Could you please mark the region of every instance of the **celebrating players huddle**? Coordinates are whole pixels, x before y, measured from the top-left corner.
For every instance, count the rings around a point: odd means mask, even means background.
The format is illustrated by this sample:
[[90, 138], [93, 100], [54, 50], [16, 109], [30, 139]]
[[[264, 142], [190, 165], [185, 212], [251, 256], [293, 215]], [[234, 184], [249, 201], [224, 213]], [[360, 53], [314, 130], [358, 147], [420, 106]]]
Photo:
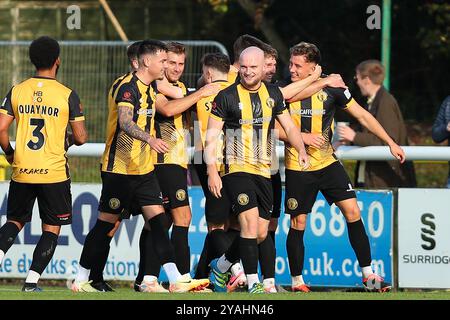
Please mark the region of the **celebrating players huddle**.
[[[290, 49], [290, 80], [275, 81], [277, 50], [253, 36], [244, 35], [235, 40], [233, 65], [225, 54], [207, 53], [202, 58], [202, 75], [198, 82], [200, 88], [189, 94], [181, 81], [186, 59], [185, 47], [181, 43], [146, 40], [133, 43], [127, 50], [131, 70], [114, 81], [108, 94], [108, 115], [106, 144], [101, 163], [102, 190], [97, 221], [86, 237], [79, 263], [78, 272], [70, 288], [75, 292], [99, 292], [114, 291], [101, 275], [108, 257], [110, 243], [121, 221], [133, 215], [142, 215], [145, 222], [139, 242], [140, 262], [134, 289], [139, 292], [229, 292], [246, 287], [250, 293], [276, 293], [275, 276], [275, 234], [281, 209], [281, 182], [275, 150], [277, 139], [285, 142], [286, 191], [285, 213], [290, 215], [290, 227], [286, 243], [293, 291], [310, 292], [302, 277], [306, 216], [311, 210], [318, 192], [322, 192], [329, 203], [335, 203], [346, 219], [350, 243], [357, 257], [363, 275], [362, 284], [368, 291], [390, 291], [390, 285], [372, 271], [370, 246], [349, 178], [334, 154], [332, 143], [334, 113], [338, 107], [349, 113], [390, 147], [391, 153], [402, 163], [405, 159], [404, 152], [389, 136], [372, 115], [356, 103], [339, 75], [322, 75], [320, 50], [314, 45], [303, 41]], [[0, 107], [0, 144], [13, 168], [13, 173], [8, 200], [7, 221], [0, 229], [0, 263], [24, 224], [31, 220], [31, 208], [38, 197], [43, 229], [23, 291], [40, 291], [37, 281], [52, 257], [61, 225], [71, 223], [70, 180], [65, 153], [70, 144], [82, 144], [87, 140], [82, 109], [77, 94], [55, 81], [59, 60], [59, 45], [52, 39], [42, 36], [30, 45], [30, 56], [38, 75], [12, 88]], [[192, 216], [188, 199], [187, 168], [189, 161], [193, 162], [206, 199], [205, 214], [208, 230], [199, 262], [191, 278], [188, 231]], [[15, 151], [9, 143], [8, 128], [15, 118], [17, 130]], [[188, 151], [192, 116], [196, 117], [194, 124], [194, 157], [189, 159]], [[169, 287], [162, 286], [158, 280], [161, 267], [167, 275]], [[40, 112], [45, 106], [58, 107], [58, 113]], [[30, 166], [45, 170], [29, 173]], [[65, 132], [68, 122], [72, 128], [70, 136]], [[56, 161], [43, 160], [54, 156]], [[258, 274], [258, 263], [263, 280]]]

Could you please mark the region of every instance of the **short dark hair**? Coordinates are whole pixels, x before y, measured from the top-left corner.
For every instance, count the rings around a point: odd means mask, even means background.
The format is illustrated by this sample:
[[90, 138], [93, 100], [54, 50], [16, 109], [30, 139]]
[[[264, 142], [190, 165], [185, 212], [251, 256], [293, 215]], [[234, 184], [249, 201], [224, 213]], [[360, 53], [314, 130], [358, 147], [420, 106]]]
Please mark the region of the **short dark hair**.
[[210, 67], [219, 71], [220, 72], [224, 73], [228, 73], [229, 71], [230, 65], [230, 61], [227, 55], [226, 55], [222, 53], [207, 53], [202, 57], [201, 62], [202, 66]]
[[321, 55], [319, 50], [317, 46], [313, 44], [305, 42], [300, 42], [292, 47], [291, 49], [290, 47], [290, 52], [291, 56], [294, 55], [292, 56], [304, 55], [307, 62], [319, 63], [321, 59]]
[[41, 36], [33, 41], [30, 45], [29, 50], [29, 56], [32, 63], [36, 68], [37, 70], [41, 70], [50, 69], [58, 58], [60, 53], [60, 46], [56, 40], [47, 36]]
[[138, 56], [137, 54], [138, 59], [140, 59], [142, 55], [147, 54], [155, 55], [158, 51], [163, 51], [167, 52], [167, 47], [162, 41], [156, 40], [143, 40], [138, 49]]
[[278, 53], [276, 49], [271, 46], [267, 44], [266, 45], [264, 49], [263, 49], [265, 57], [273, 57], [276, 61], [278, 58]]
[[133, 61], [131, 60], [137, 59], [138, 55], [138, 51], [140, 46], [143, 41], [137, 41], [128, 46], [127, 51], [127, 56], [130, 63]]
[[264, 48], [268, 45], [261, 40], [253, 36], [246, 34], [239, 36], [235, 41], [233, 45], [233, 47], [234, 61], [238, 61], [242, 51], [249, 47], [254, 46], [258, 47], [259, 48], [265, 52]]
[[385, 69], [381, 62], [378, 60], [372, 59], [370, 60], [366, 60], [362, 62], [356, 67], [356, 71], [361, 75], [362, 78], [367, 77], [375, 84], [380, 85], [383, 83], [385, 76]]
[[178, 42], [171, 41], [173, 42], [167, 42], [166, 44], [168, 53], [169, 52], [171, 52], [179, 55], [182, 54], [186, 54], [186, 49], [184, 45]]

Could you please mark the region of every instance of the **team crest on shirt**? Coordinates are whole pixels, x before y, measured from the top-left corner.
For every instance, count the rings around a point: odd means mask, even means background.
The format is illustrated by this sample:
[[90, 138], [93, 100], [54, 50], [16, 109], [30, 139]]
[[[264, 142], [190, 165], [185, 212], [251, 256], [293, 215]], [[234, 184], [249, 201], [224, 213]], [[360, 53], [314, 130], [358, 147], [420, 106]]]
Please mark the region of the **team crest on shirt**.
[[115, 209], [119, 208], [120, 204], [120, 200], [116, 198], [111, 198], [109, 201], [109, 206], [111, 209]]
[[269, 97], [268, 99], [267, 97], [266, 103], [267, 107], [272, 108], [275, 106], [275, 100], [273, 98]]
[[123, 100], [131, 101], [131, 92], [127, 91], [126, 90], [123, 94]]
[[327, 100], [328, 96], [328, 94], [324, 91], [322, 89], [317, 93], [317, 97], [320, 102], [325, 102]]
[[186, 191], [183, 189], [178, 189], [176, 192], [176, 199], [180, 201], [184, 201], [186, 198]]
[[238, 195], [237, 199], [239, 204], [243, 206], [247, 205], [249, 202], [249, 196], [247, 194], [243, 193], [242, 193]]
[[294, 210], [298, 207], [298, 203], [296, 199], [294, 198], [289, 198], [287, 201], [287, 206], [289, 210]]

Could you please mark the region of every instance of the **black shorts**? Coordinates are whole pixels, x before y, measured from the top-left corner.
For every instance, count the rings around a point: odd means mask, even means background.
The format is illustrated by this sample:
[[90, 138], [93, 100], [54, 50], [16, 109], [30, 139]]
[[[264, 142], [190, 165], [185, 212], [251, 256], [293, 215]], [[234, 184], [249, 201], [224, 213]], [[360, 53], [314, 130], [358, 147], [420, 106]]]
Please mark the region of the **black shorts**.
[[203, 162], [194, 164], [195, 169], [199, 178], [206, 200], [205, 205], [205, 216], [207, 223], [216, 224], [225, 224], [228, 220], [232, 212], [231, 209], [231, 204], [226, 191], [223, 188], [221, 193], [222, 197], [221, 198], [217, 198], [209, 192], [208, 183], [207, 168], [206, 164], [202, 161]]
[[71, 224], [72, 220], [72, 201], [70, 180], [57, 183], [39, 184], [20, 183], [11, 180], [9, 189], [7, 207], [7, 219], [24, 223], [31, 222], [33, 207], [37, 197], [40, 217], [43, 223], [50, 225], [58, 226]]
[[282, 195], [282, 185], [281, 176], [279, 171], [273, 175], [271, 175], [271, 179], [273, 194], [273, 209], [272, 213], [271, 218], [279, 218], [280, 216], [281, 209]]
[[162, 195], [159, 184], [154, 171], [144, 175], [127, 175], [105, 172], [101, 171], [102, 184], [102, 188], [98, 211], [113, 214], [119, 214], [126, 219], [129, 214], [136, 215], [143, 213], [140, 208], [151, 205], [162, 205]]
[[155, 171], [161, 190], [163, 197], [163, 205], [166, 210], [185, 206], [189, 206], [189, 201], [187, 185], [187, 169], [186, 169], [179, 165], [171, 164], [161, 164], [159, 165], [155, 165]]
[[237, 215], [245, 211], [257, 207], [259, 212], [259, 216], [264, 219], [269, 220], [272, 214], [273, 206], [273, 198], [272, 185], [270, 179], [262, 176], [248, 173], [238, 172], [239, 173], [234, 173], [223, 176], [222, 181], [229, 198], [230, 198], [233, 212]]
[[330, 165], [317, 171], [296, 171], [286, 169], [286, 184], [285, 207], [285, 212], [293, 216], [310, 213], [315, 202], [318, 193], [320, 190], [330, 205], [336, 202], [351, 198], [357, 198], [349, 178], [342, 165], [337, 161]]

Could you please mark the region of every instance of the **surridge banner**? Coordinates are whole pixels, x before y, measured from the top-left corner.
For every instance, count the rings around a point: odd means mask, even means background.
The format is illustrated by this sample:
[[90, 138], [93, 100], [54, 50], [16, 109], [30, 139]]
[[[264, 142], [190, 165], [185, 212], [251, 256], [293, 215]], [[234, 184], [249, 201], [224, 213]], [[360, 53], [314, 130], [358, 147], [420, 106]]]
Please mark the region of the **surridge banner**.
[[439, 289], [450, 288], [450, 189], [398, 189], [398, 264], [399, 288], [434, 288]]

